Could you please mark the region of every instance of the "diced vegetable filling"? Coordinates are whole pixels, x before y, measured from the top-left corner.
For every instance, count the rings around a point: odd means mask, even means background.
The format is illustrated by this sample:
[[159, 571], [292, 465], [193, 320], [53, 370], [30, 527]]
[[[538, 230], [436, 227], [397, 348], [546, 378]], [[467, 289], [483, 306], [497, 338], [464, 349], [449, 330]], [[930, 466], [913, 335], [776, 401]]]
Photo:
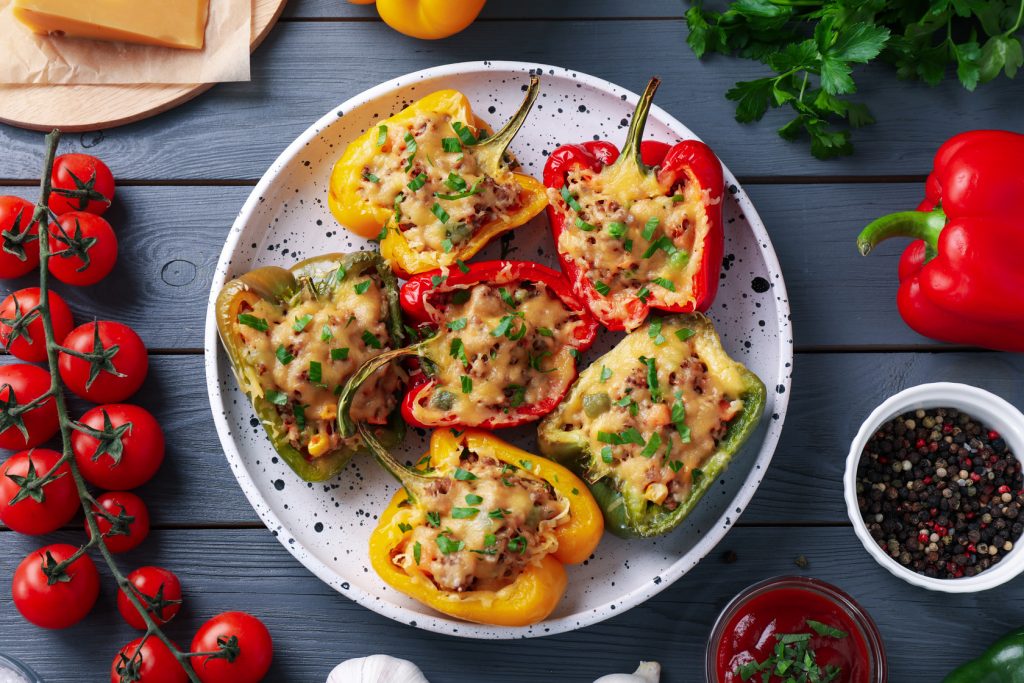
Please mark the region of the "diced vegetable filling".
[[428, 493], [412, 508], [396, 517], [397, 523], [409, 526], [401, 543], [392, 551], [392, 560], [409, 574], [422, 573], [439, 588], [446, 591], [499, 590], [514, 582], [524, 569], [558, 549], [558, 541], [553, 530], [569, 521], [569, 501], [560, 498], [550, 484], [529, 472], [527, 460], [519, 467], [464, 449], [453, 475], [440, 478], [430, 484]]
[[[345, 440], [336, 431], [337, 397], [348, 378], [363, 362], [393, 347], [387, 324], [387, 304], [380, 278], [375, 273], [345, 276], [334, 288], [302, 286], [285, 305], [255, 298], [241, 310], [235, 330], [242, 336], [245, 362], [254, 369], [265, 399], [275, 406], [281, 418], [288, 443], [314, 459], [345, 446], [352, 447], [360, 443], [358, 435]], [[361, 386], [352, 407], [353, 420], [383, 425], [395, 407], [401, 379], [395, 372], [377, 373]]]
[[415, 415], [426, 424], [445, 424], [456, 416], [461, 424], [475, 426], [524, 406], [562, 395], [571, 383], [574, 375], [573, 340], [582, 324], [580, 311], [571, 311], [544, 283], [521, 281], [503, 285], [485, 283], [450, 290], [438, 298], [437, 304], [445, 310], [446, 323], [436, 339], [434, 357], [442, 360], [436, 365], [435, 384], [414, 407]]
[[693, 487], [703, 475], [701, 468], [718, 450], [718, 441], [725, 435], [729, 423], [744, 408], [737, 389], [725, 378], [715, 376], [692, 342], [693, 330], [662, 324], [661, 319], [654, 319], [642, 343], [622, 344], [580, 377], [579, 393], [574, 390], [564, 429], [582, 431], [596, 457], [592, 468], [595, 476], [613, 476], [620, 481], [627, 499], [646, 500], [671, 510], [687, 500]]
[[[488, 175], [475, 154], [476, 130], [444, 113], [422, 113], [404, 125], [379, 125], [377, 141], [379, 152], [363, 170], [359, 191], [370, 203], [395, 211], [389, 228], [401, 230], [412, 251], [453, 253], [482, 228], [518, 210], [522, 204], [520, 187], [511, 171], [503, 169], [494, 175]], [[439, 259], [450, 264], [453, 260]]]
[[566, 185], [560, 190], [548, 188], [549, 201], [567, 216], [565, 227], [558, 239], [559, 252], [570, 257], [598, 293], [595, 313], [602, 319], [612, 318], [629, 319], [628, 306], [638, 300], [683, 306], [693, 300], [692, 281], [701, 264], [704, 238], [709, 228], [704, 203], [704, 193], [696, 182], [686, 182], [673, 188], [660, 186], [655, 173], [647, 174], [641, 183], [627, 182], [608, 167], [600, 174], [579, 166], [567, 174]]

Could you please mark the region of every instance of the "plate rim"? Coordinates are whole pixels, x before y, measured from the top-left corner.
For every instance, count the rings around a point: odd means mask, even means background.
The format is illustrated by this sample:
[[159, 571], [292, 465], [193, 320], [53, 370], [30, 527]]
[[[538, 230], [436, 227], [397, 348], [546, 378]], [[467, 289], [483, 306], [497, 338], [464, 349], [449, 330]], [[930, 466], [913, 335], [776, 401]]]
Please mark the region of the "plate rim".
[[[300, 554], [302, 543], [287, 543], [282, 533], [273, 534], [285, 549], [306, 568], [340, 594], [385, 617], [423, 630], [464, 638], [498, 640], [540, 637], [574, 631], [606, 620], [642, 604], [682, 578], [716, 547], [732, 528], [754, 496], [768, 470], [784, 426], [790, 394], [793, 357], [793, 339], [788, 296], [782, 271], [772, 241], [755, 207], [732, 172], [722, 163], [727, 192], [735, 188], [734, 196], [759, 243], [761, 253], [770, 272], [779, 275], [771, 284], [776, 296], [779, 351], [774, 411], [778, 416], [776, 429], [769, 428], [746, 477], [729, 505], [688, 552], [690, 563], [680, 557], [665, 571], [622, 596], [590, 608], [587, 612], [539, 622], [527, 627], [500, 627], [471, 623], [433, 614], [424, 614], [373, 596], [352, 584], [343, 589], [344, 578], [307, 550]], [[243, 229], [283, 168], [326, 128], [350, 110], [416, 81], [481, 73], [532, 74], [567, 77], [595, 89], [626, 97], [627, 103], [635, 103], [639, 96], [633, 91], [580, 70], [534, 62], [507, 60], [479, 60], [439, 65], [404, 74], [367, 89], [335, 106], [314, 122], [277, 156], [251, 191], [231, 226], [218, 260], [210, 286], [204, 336], [204, 365], [208, 399], [221, 446], [232, 472], [247, 499], [268, 529], [288, 529], [267, 503], [244, 464], [228, 424], [219, 381], [221, 354], [215, 315], [215, 300], [225, 281], [229, 262], [239, 243]], [[650, 114], [685, 139], [700, 139], [692, 130], [656, 104]]]

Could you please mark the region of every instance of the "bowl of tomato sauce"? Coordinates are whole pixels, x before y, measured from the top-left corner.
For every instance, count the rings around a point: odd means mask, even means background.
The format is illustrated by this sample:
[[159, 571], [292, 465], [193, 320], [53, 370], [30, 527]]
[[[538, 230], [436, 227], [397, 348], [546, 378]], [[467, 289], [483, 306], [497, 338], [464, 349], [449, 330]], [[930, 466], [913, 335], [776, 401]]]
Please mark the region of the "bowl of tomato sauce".
[[706, 661], [707, 683], [725, 683], [762, 682], [766, 673], [770, 673], [768, 681], [774, 683], [791, 679], [828, 681], [834, 683], [884, 683], [887, 679], [887, 668], [883, 642], [876, 626], [868, 614], [848, 595], [836, 587], [817, 579], [783, 575], [750, 586], [734, 598], [719, 615], [708, 642]]

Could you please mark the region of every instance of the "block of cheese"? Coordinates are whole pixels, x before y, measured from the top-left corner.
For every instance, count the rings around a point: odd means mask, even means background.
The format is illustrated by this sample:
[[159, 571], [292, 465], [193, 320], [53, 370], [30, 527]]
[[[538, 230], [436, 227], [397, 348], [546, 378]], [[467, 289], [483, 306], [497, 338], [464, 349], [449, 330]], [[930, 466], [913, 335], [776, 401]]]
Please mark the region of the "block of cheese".
[[14, 0], [13, 12], [17, 19], [37, 34], [50, 34], [109, 41], [120, 41], [176, 48], [198, 50], [203, 48], [210, 0]]

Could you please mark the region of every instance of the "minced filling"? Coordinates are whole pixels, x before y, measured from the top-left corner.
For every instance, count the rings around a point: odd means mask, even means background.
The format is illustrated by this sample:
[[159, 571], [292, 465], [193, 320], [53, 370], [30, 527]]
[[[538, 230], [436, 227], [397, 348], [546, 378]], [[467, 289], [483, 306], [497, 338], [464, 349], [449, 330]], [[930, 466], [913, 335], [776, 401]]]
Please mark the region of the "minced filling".
[[[304, 286], [286, 303], [273, 303], [259, 298], [241, 309], [236, 326], [246, 364], [253, 368], [264, 398], [276, 407], [288, 442], [314, 459], [344, 446], [356, 446], [359, 442], [358, 435], [344, 440], [336, 431], [336, 407], [339, 393], [351, 374], [365, 361], [393, 347], [387, 324], [387, 304], [380, 278], [375, 274], [348, 275], [332, 289], [322, 288], [314, 295], [314, 288]], [[394, 372], [376, 374], [360, 387], [352, 406], [353, 420], [383, 425], [395, 407], [401, 380]]]
[[655, 173], [647, 173], [640, 181], [635, 173], [623, 173], [614, 167], [607, 167], [601, 174], [578, 166], [567, 174], [565, 187], [560, 190], [548, 188], [549, 201], [565, 213], [566, 221], [557, 243], [559, 252], [570, 257], [599, 294], [592, 311], [601, 319], [628, 318], [627, 306], [638, 299], [670, 305], [684, 305], [693, 300], [693, 277], [701, 266], [704, 238], [709, 228], [705, 206], [706, 196], [696, 182], [686, 182], [675, 187], [662, 187]]
[[392, 560], [409, 574], [419, 571], [444, 591], [499, 590], [515, 581], [525, 568], [557, 550], [558, 542], [553, 530], [569, 521], [569, 502], [559, 497], [551, 485], [522, 468], [464, 449], [454, 474], [436, 479], [417, 503], [417, 508], [398, 513], [395, 522], [412, 527], [392, 553]]
[[488, 175], [474, 152], [477, 130], [441, 112], [425, 112], [404, 124], [389, 123], [377, 127], [379, 153], [364, 167], [358, 191], [370, 203], [393, 210], [394, 214], [390, 227], [401, 231], [412, 250], [419, 252], [430, 251], [446, 254], [454, 251], [482, 228], [517, 210], [522, 204], [521, 189], [512, 172], [504, 168], [495, 175]]
[[445, 311], [446, 322], [433, 343], [433, 357], [438, 360], [433, 386], [414, 407], [415, 417], [428, 424], [447, 424], [457, 417], [459, 424], [474, 426], [514, 410], [564, 393], [574, 377], [573, 339], [582, 323], [580, 312], [571, 310], [542, 282], [521, 281], [503, 285], [484, 283], [452, 289], [434, 298], [434, 303]]
[[636, 500], [640, 496], [671, 511], [688, 498], [692, 488], [703, 475], [701, 467], [715, 454], [731, 420], [743, 409], [743, 385], [732, 366], [710, 369], [715, 360], [702, 356], [692, 330], [654, 320], [646, 329], [635, 332], [582, 374], [567, 402], [562, 429], [582, 432], [594, 454], [592, 469], [595, 476], [613, 475], [622, 485], [623, 491]]

